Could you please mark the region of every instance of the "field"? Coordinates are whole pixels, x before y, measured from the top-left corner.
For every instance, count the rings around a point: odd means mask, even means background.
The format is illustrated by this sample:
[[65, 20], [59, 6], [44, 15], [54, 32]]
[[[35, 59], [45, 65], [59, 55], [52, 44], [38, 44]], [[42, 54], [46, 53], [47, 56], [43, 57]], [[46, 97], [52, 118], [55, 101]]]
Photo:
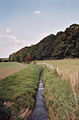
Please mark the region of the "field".
[[[78, 114], [79, 110], [79, 59], [64, 59], [60, 60], [49, 60], [37, 61], [38, 64], [43, 64], [41, 65], [48, 66], [46, 67], [50, 69], [47, 71], [45, 71], [45, 73], [43, 77], [44, 82], [45, 86], [45, 93], [44, 95], [46, 103], [48, 110], [48, 112], [50, 120], [68, 120], [66, 119], [71, 120], [78, 120], [79, 118]], [[56, 75], [55, 76], [52, 72], [56, 71]], [[57, 75], [59, 76], [57, 79]], [[73, 97], [69, 97], [71, 96], [73, 95]], [[53, 108], [54, 106], [55, 104], [55, 108]], [[67, 86], [65, 85], [68, 84]], [[65, 105], [67, 106], [62, 106]], [[61, 97], [58, 97], [59, 96]], [[65, 110], [67, 111], [64, 111]]]
[[1, 61], [0, 66], [0, 80], [8, 76], [13, 73], [25, 68], [26, 66], [27, 65], [15, 62], [4, 62], [2, 63]]
[[28, 66], [24, 69], [18, 72], [14, 73], [10, 76], [9, 76], [4, 79], [0, 81], [0, 120], [9, 120], [11, 118], [13, 120], [22, 120], [20, 119], [24, 120], [24, 118], [27, 118], [31, 113], [33, 109], [35, 100], [35, 97], [38, 86], [39, 79], [40, 73], [42, 69], [40, 66], [36, 65], [26, 65]]
[[37, 63], [46, 63], [51, 65], [57, 70], [58, 69], [63, 72], [68, 74], [72, 74], [71, 75], [79, 71], [79, 59], [64, 59], [60, 60], [49, 60], [37, 61]]
[[47, 67], [51, 69], [55, 69], [60, 77], [61, 77], [62, 80], [65, 80], [69, 82], [70, 86], [71, 87], [75, 97], [76, 103], [77, 101], [76, 94], [79, 93], [79, 59], [64, 59], [60, 60], [51, 60], [37, 61], [37, 63], [39, 63], [47, 65]]
[[[47, 109], [49, 120], [79, 120], [79, 76], [79, 59], [65, 59], [63, 60], [52, 60], [36, 61], [36, 63], [43, 64], [43, 69], [42, 76], [43, 84], [45, 89], [43, 94]], [[10, 118], [16, 120], [22, 120], [28, 117], [32, 112], [34, 106], [35, 98], [38, 86], [39, 78], [42, 68], [41, 66], [37, 65], [32, 65], [34, 64], [28, 65], [17, 63], [1, 63], [0, 66], [0, 74], [5, 73], [6, 73], [9, 75], [9, 76], [0, 81], [0, 119], [3, 120], [9, 120]], [[12, 68], [15, 73], [12, 74], [12, 70]], [[18, 72], [16, 72], [16, 70], [21, 70]], [[8, 71], [10, 71], [11, 73], [8, 74]], [[3, 71], [3, 72], [1, 71], [2, 69]]]
[[77, 95], [77, 99], [78, 103], [76, 104], [75, 98], [73, 93], [70, 87], [69, 82], [65, 81], [62, 81], [61, 79], [55, 70], [50, 70], [49, 68], [45, 67], [43, 73], [43, 82], [45, 89], [43, 94], [45, 103], [46, 103], [46, 105], [48, 113], [49, 120], [79, 120], [79, 95]]

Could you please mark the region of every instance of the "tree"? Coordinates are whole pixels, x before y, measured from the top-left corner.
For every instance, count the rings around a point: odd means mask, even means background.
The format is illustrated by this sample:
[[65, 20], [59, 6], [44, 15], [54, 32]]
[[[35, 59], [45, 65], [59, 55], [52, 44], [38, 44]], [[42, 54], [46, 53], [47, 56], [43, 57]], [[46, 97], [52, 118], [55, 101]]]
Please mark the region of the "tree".
[[25, 62], [25, 63], [29, 64], [29, 62], [31, 59], [30, 55], [29, 57], [28, 55], [27, 58], [26, 56], [24, 60]]

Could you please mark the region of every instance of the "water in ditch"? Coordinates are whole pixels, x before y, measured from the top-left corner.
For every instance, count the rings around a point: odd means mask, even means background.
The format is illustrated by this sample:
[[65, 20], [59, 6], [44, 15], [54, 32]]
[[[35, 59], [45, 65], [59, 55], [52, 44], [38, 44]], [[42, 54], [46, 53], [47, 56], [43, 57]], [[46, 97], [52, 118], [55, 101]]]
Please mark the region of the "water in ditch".
[[48, 118], [46, 109], [43, 98], [42, 94], [44, 89], [43, 86], [42, 81], [40, 76], [40, 78], [39, 85], [37, 93], [35, 106], [32, 114], [27, 120], [47, 120]]

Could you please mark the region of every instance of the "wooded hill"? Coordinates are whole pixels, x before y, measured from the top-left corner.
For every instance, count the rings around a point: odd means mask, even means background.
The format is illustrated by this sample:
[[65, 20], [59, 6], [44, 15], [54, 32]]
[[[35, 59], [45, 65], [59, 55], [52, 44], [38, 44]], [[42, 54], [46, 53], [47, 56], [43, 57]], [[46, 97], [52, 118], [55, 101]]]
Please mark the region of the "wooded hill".
[[72, 25], [63, 32], [63, 31], [58, 32], [57, 35], [54, 35], [52, 34], [46, 37], [37, 44], [29, 47], [27, 46], [20, 50], [15, 53], [14, 53], [9, 56], [9, 60], [12, 61], [14, 61], [23, 62], [25, 57], [28, 56], [30, 56], [32, 60], [36, 60], [51, 59], [56, 59], [71, 58], [79, 58], [79, 26], [78, 24], [74, 24]]

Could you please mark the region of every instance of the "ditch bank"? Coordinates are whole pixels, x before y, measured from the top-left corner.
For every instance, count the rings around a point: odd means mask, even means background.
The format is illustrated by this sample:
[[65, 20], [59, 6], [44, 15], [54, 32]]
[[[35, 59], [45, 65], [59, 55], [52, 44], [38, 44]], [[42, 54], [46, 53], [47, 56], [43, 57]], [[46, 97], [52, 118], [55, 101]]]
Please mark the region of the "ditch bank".
[[44, 90], [43, 84], [42, 81], [42, 77], [40, 74], [40, 79], [37, 93], [36, 98], [36, 100], [33, 112], [32, 112], [31, 116], [29, 116], [27, 120], [47, 120], [48, 119], [46, 107], [44, 101], [42, 94]]

